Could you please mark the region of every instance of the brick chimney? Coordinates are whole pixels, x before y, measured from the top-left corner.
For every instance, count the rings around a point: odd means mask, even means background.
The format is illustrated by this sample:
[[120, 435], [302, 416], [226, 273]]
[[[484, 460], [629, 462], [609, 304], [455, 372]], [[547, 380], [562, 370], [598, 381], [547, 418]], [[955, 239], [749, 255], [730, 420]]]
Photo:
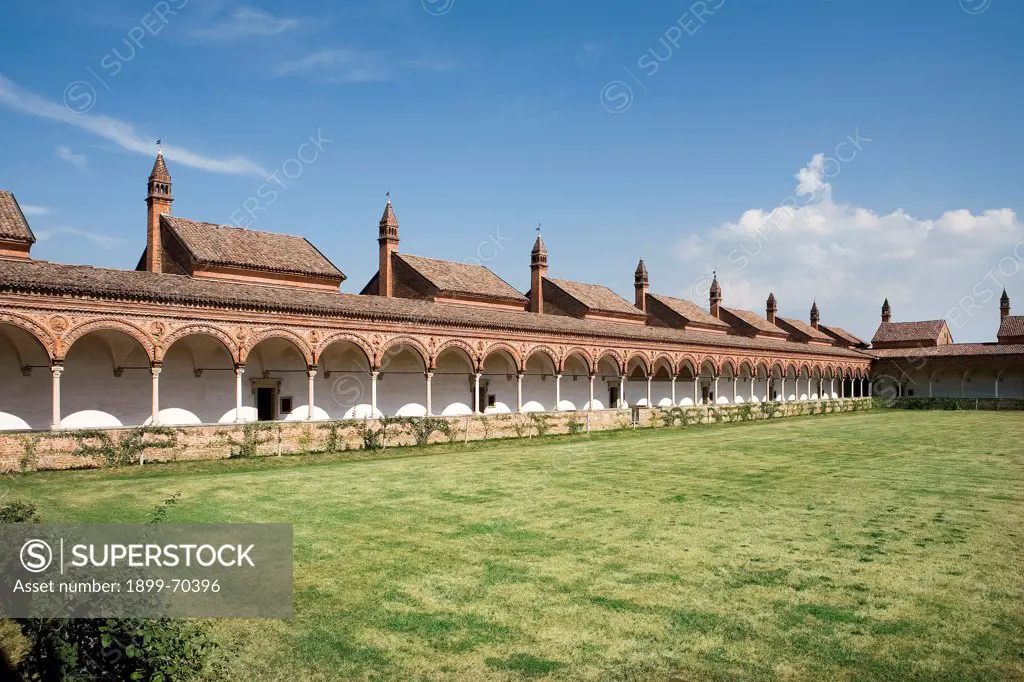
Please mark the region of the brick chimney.
[[720, 319], [721, 315], [721, 303], [723, 299], [721, 287], [717, 279], [717, 273], [713, 271], [713, 280], [710, 287], [709, 296], [709, 311], [712, 316]]
[[647, 312], [646, 300], [646, 296], [649, 286], [649, 276], [643, 259], [641, 259], [635, 271], [635, 307], [645, 313]]
[[161, 151], [158, 150], [152, 171], [148, 181], [147, 212], [147, 243], [145, 263], [145, 270], [153, 272], [161, 272], [163, 259], [160, 223], [160, 214], [171, 214], [171, 206], [173, 199], [171, 191], [172, 187], [171, 179]]
[[548, 253], [539, 232], [531, 253], [531, 289], [529, 305], [530, 312], [543, 313], [543, 280], [547, 273], [547, 259]]
[[766, 303], [766, 315], [768, 322], [774, 325], [776, 323], [777, 303], [776, 299], [773, 293], [770, 293]]
[[398, 252], [399, 236], [399, 225], [388, 193], [387, 203], [379, 224], [379, 260], [378, 283], [378, 295], [391, 298], [394, 294], [394, 275], [392, 254]]
[[813, 329], [819, 329], [820, 315], [819, 310], [816, 304], [816, 301], [812, 301], [812, 306], [810, 312], [810, 323]]
[[882, 323], [887, 323], [891, 322], [891, 307], [887, 298], [884, 301], [881, 312], [881, 319]]

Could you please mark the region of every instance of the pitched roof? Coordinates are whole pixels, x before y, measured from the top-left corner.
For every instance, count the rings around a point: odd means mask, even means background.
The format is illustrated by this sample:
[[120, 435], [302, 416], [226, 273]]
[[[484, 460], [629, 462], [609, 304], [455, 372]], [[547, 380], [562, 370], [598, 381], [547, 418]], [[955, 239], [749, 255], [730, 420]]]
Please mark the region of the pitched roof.
[[800, 320], [778, 316], [776, 316], [777, 322], [781, 322], [796, 330], [800, 334], [806, 336], [814, 341], [832, 342], [832, 338], [826, 334], [811, 326], [811, 325]]
[[843, 340], [852, 345], [861, 345], [865, 346], [868, 344], [858, 337], [844, 329], [836, 326], [819, 325], [819, 329], [823, 330], [825, 333]]
[[872, 349], [865, 352], [879, 358], [901, 358], [942, 357], [961, 357], [1004, 355], [1024, 355], [1024, 344], [970, 343], [957, 343], [944, 345], [907, 348]]
[[691, 323], [723, 329], [730, 329], [729, 325], [713, 316], [691, 301], [658, 294], [647, 294], [652, 298], [668, 308], [678, 315]]
[[35, 243], [36, 239], [14, 195], [10, 191], [0, 190], [0, 239]]
[[169, 182], [171, 178], [164, 160], [162, 153], [158, 151], [149, 180], [153, 181], [154, 180], [158, 181]]
[[1007, 316], [1002, 318], [997, 337], [1013, 337], [1024, 336], [1024, 316]]
[[916, 342], [933, 341], [937, 340], [946, 324], [945, 320], [932, 320], [930, 321], [902, 322], [897, 323], [889, 322], [881, 323], [872, 339], [872, 343]]
[[644, 313], [607, 287], [601, 285], [589, 284], [568, 280], [544, 278], [548, 281], [576, 300], [591, 311], [597, 313], [606, 313], [644, 317]]
[[526, 312], [437, 303], [414, 299], [358, 295], [306, 288], [291, 288], [142, 271], [126, 271], [34, 261], [0, 260], [0, 293], [71, 296], [119, 302], [143, 302], [251, 312], [281, 312], [373, 322], [408, 322], [420, 325], [442, 325], [449, 328], [473, 328], [494, 331], [557, 333], [609, 340], [620, 339], [719, 347], [726, 343], [730, 347], [771, 352], [787, 352], [863, 360], [870, 359], [870, 354], [831, 346], [811, 347], [778, 339], [758, 339], [692, 330], [684, 330], [599, 320], [587, 320], [557, 315], [539, 315]]
[[440, 292], [445, 294], [464, 295], [487, 298], [497, 298], [526, 303], [525, 296], [490, 270], [484, 266], [396, 253], [394, 257], [399, 259], [423, 277]]
[[766, 319], [752, 312], [738, 309], [726, 308], [721, 308], [736, 317], [759, 332], [764, 333], [780, 335], [786, 335], [785, 331], [772, 324]]
[[241, 228], [194, 221], [165, 214], [161, 216], [162, 222], [178, 236], [184, 246], [199, 263], [256, 270], [345, 279], [344, 275], [305, 238], [289, 235], [257, 231]]

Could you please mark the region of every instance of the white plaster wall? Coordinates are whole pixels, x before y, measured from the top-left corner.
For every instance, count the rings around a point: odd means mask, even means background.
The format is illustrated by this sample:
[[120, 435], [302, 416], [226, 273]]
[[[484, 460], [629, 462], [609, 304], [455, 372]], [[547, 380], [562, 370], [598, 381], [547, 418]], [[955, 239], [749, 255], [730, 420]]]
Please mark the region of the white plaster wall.
[[17, 357], [12, 353], [3, 353], [0, 348], [0, 430], [45, 429], [50, 427], [52, 406], [51, 373], [48, 368], [33, 369], [30, 376], [23, 376]]
[[[221, 422], [230, 410], [232, 422], [234, 418], [236, 380], [231, 355], [217, 341], [203, 337], [184, 339], [176, 344], [166, 353], [160, 377], [160, 423], [167, 425], [208, 424]], [[202, 370], [202, 376], [196, 377], [196, 370]]]
[[[113, 334], [104, 337], [99, 334], [90, 334], [78, 340], [67, 353], [61, 383], [61, 425], [68, 428], [93, 428], [143, 424], [152, 414], [152, 381], [149, 361], [143, 349], [127, 337]], [[120, 377], [115, 376], [115, 366], [124, 368]]]

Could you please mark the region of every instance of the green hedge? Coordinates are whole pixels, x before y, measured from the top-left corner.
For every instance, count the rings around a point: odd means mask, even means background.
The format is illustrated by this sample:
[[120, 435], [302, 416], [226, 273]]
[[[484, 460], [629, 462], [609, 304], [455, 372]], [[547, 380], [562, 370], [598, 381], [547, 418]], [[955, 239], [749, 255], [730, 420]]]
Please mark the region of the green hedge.
[[883, 406], [898, 409], [925, 410], [988, 410], [997, 411], [1001, 410], [1014, 411], [1024, 410], [1024, 399], [970, 398], [936, 397], [918, 397], [885, 398], [876, 398], [876, 402]]

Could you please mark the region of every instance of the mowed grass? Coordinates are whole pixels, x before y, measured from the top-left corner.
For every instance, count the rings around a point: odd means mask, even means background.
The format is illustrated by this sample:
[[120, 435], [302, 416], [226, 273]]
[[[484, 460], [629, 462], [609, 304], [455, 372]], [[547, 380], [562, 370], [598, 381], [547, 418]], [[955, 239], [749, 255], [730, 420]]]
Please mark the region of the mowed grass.
[[881, 411], [730, 426], [616, 433], [583, 437], [442, 447], [423, 456], [351, 462], [298, 458], [165, 465], [117, 471], [42, 473], [0, 479], [0, 499], [34, 500], [47, 521], [141, 521], [161, 499], [179, 490], [183, 497], [167, 519], [176, 522], [289, 522], [295, 525], [295, 617], [288, 621], [211, 621], [215, 634], [225, 645], [229, 675], [237, 680], [519, 680], [913, 679], [934, 680], [1023, 679], [1024, 667], [1024, 414]]

